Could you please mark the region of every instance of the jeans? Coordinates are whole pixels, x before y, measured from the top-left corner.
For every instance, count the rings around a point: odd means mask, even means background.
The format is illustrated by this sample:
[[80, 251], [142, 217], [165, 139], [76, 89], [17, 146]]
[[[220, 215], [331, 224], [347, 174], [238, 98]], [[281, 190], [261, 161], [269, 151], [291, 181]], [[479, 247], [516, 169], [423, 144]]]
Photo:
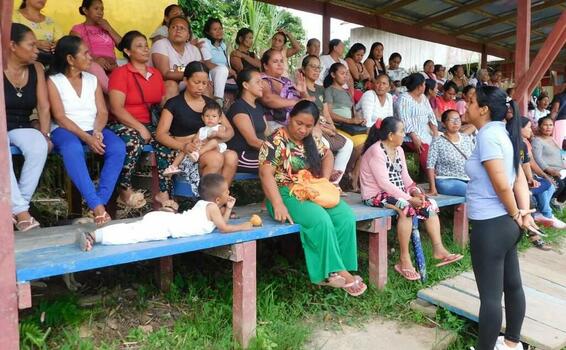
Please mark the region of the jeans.
[[13, 168], [11, 157], [8, 157], [10, 173], [12, 213], [15, 215], [29, 210], [29, 204], [37, 186], [42, 173], [47, 156], [48, 150], [48, 146], [45, 138], [41, 132], [32, 128], [21, 128], [19, 129], [14, 129], [8, 132], [8, 140], [10, 144], [18, 147], [21, 151], [25, 159], [22, 169], [19, 181], [16, 178]]
[[436, 178], [435, 185], [436, 183], [437, 192], [440, 194], [465, 197], [467, 185], [467, 181], [451, 178]]
[[[104, 162], [99, 179], [98, 188], [96, 188], [89, 174], [85, 158], [84, 144], [79, 137], [68, 130], [58, 126], [52, 133], [52, 141], [55, 147], [55, 151], [60, 154], [63, 160], [66, 171], [74, 185], [75, 185], [91, 210], [100, 205], [106, 205], [111, 197], [124, 163], [126, 151], [124, 142], [118, 136], [108, 129], [104, 128], [102, 132], [104, 138], [103, 142], [105, 145]], [[87, 133], [91, 134], [92, 130]]]
[[540, 182], [540, 186], [531, 190], [532, 193], [536, 200], [537, 204], [537, 209], [544, 217], [549, 218], [553, 218], [553, 213], [550, 204], [551, 199], [556, 189], [552, 183], [546, 179], [534, 175], [534, 179]]

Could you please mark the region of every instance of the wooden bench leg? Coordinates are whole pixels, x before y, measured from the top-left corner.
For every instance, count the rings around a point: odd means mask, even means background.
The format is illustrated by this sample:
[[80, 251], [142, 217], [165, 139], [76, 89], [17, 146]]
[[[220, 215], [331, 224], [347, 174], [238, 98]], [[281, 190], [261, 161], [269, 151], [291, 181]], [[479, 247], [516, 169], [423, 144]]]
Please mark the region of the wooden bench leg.
[[31, 286], [29, 282], [26, 282], [22, 283], [17, 283], [17, 288], [18, 308], [21, 309], [26, 309], [31, 307], [32, 305]]
[[469, 229], [466, 204], [465, 203], [456, 206], [454, 210], [453, 235], [454, 240], [461, 248], [465, 248], [468, 243], [469, 239]]
[[232, 246], [235, 257], [233, 264], [233, 333], [236, 340], [243, 348], [247, 348], [251, 339], [255, 337], [256, 331], [256, 241], [252, 241]]
[[159, 259], [156, 269], [156, 279], [158, 286], [162, 292], [166, 292], [170, 291], [171, 284], [173, 280], [173, 256], [168, 256], [160, 258]]
[[388, 218], [380, 218], [373, 220], [370, 229], [368, 230], [369, 236], [369, 277], [370, 283], [377, 287], [379, 289], [383, 289], [387, 281], [387, 265], [388, 261], [387, 240], [387, 233], [391, 226], [391, 218], [387, 217]]

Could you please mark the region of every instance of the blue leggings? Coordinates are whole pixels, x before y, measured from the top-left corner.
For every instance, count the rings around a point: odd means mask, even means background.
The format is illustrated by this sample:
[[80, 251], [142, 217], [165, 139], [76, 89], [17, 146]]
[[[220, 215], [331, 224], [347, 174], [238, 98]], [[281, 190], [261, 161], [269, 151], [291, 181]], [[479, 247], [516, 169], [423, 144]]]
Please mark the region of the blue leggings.
[[[59, 127], [52, 132], [52, 141], [55, 147], [55, 151], [62, 156], [66, 171], [74, 185], [76, 186], [91, 210], [100, 205], [106, 205], [111, 197], [123, 166], [126, 152], [124, 142], [116, 135], [108, 129], [104, 128], [102, 132], [104, 138], [103, 143], [105, 144], [104, 163], [101, 171], [97, 190], [89, 174], [85, 158], [84, 142], [81, 141], [78, 136], [66, 129]], [[87, 133], [91, 134], [92, 130]]]

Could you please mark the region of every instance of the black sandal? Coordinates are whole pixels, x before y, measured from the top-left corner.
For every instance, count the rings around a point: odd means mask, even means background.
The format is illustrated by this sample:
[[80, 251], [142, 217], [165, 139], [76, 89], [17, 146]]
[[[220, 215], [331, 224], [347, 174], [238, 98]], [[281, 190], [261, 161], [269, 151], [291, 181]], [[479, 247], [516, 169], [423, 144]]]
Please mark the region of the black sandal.
[[531, 240], [530, 239], [531, 244], [535, 247], [539, 249], [544, 251], [548, 251], [552, 249], [552, 248], [547, 245], [545, 241], [541, 238], [537, 238], [539, 239]]

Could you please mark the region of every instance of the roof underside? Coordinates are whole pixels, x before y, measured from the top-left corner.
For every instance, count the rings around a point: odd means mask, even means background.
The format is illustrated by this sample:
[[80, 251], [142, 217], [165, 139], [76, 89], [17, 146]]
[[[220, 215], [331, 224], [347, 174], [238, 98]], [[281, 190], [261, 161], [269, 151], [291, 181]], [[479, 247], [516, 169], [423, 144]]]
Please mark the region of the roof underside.
[[[517, 0], [476, 0], [470, 1], [458, 0], [328, 0], [316, 0], [318, 1], [354, 10], [371, 15], [377, 15], [391, 20], [467, 40], [505, 49], [512, 52], [515, 47], [515, 41], [517, 9]], [[531, 51], [536, 53], [543, 43], [561, 14], [566, 8], [566, 0], [532, 0], [531, 7]], [[563, 48], [556, 61], [566, 62], [566, 49]]]

